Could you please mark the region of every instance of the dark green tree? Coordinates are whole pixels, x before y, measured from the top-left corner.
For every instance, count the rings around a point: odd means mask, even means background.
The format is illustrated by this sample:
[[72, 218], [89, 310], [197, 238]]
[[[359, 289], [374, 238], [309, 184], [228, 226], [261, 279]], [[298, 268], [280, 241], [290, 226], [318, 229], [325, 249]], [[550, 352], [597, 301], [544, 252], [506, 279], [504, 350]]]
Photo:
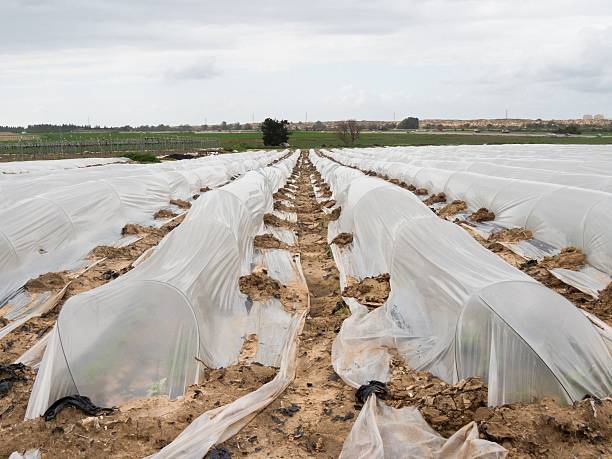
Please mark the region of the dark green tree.
[[398, 124], [398, 129], [418, 129], [419, 127], [419, 119], [415, 117], [408, 117], [404, 119]]
[[563, 127], [558, 128], [555, 133], [564, 134], [570, 134], [577, 135], [581, 134], [581, 132], [577, 125], [575, 125], [571, 124]]
[[279, 121], [275, 119], [267, 118], [261, 125], [261, 129], [263, 136], [263, 142], [265, 146], [277, 146], [288, 142], [289, 136], [288, 126], [289, 122], [286, 120]]

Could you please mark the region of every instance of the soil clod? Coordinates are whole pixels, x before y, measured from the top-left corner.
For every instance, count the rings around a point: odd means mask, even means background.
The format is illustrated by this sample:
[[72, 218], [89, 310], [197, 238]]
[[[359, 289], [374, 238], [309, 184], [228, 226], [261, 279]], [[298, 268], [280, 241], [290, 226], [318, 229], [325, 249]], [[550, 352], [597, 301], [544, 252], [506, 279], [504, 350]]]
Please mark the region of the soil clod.
[[254, 245], [256, 248], [267, 249], [282, 249], [286, 250], [291, 247], [289, 245], [281, 241], [271, 234], [267, 233], [266, 234], [260, 235], [255, 236], [254, 241]]
[[371, 307], [381, 307], [386, 301], [390, 293], [390, 275], [385, 273], [374, 277], [366, 277], [361, 281], [357, 281], [349, 278], [349, 283], [342, 293], [342, 296], [355, 298], [360, 304]]
[[154, 215], [154, 219], [161, 219], [172, 218], [177, 216], [177, 214], [172, 211], [168, 209], [159, 209]]
[[425, 204], [429, 206], [437, 203], [441, 203], [446, 202], [446, 197], [445, 193], [441, 192], [442, 193], [435, 194], [431, 196], [424, 201], [424, 205]]
[[469, 219], [474, 222], [482, 222], [491, 221], [495, 219], [495, 214], [487, 209], [485, 208], [479, 208], [478, 210], [473, 213], [469, 216]]
[[190, 203], [187, 201], [179, 199], [171, 199], [170, 202], [170, 204], [174, 205], [180, 208], [185, 210], [191, 208], [191, 203]]
[[460, 200], [455, 200], [438, 210], [438, 215], [442, 218], [446, 218], [456, 214], [467, 210], [467, 205], [464, 201]]
[[340, 247], [343, 247], [348, 245], [352, 243], [353, 241], [353, 235], [350, 233], [339, 233], [331, 242], [331, 244], [334, 244]]
[[276, 280], [268, 276], [267, 272], [263, 267], [255, 270], [252, 274], [240, 277], [239, 282], [240, 291], [248, 296], [252, 301], [265, 301], [271, 298], [280, 298], [281, 294], [281, 284]]
[[26, 290], [31, 293], [38, 293], [56, 290], [61, 290], [69, 281], [67, 274], [69, 273], [65, 272], [52, 272], [40, 275], [39, 277], [29, 280], [25, 285]]
[[528, 240], [533, 238], [533, 234], [531, 231], [524, 228], [510, 228], [494, 233], [489, 237], [488, 241], [493, 242], [515, 242], [523, 240]]

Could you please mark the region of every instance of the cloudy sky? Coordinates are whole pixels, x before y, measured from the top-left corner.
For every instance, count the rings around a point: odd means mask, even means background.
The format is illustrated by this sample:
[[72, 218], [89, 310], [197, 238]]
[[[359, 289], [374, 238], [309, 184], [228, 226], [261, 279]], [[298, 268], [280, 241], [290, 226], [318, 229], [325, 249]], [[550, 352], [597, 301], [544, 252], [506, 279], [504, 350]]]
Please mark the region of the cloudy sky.
[[0, 125], [51, 122], [91, 123], [100, 125], [209, 123], [259, 120], [268, 115], [296, 120], [336, 119], [390, 119], [413, 115], [425, 118], [502, 117], [507, 108], [511, 117], [572, 118], [587, 113], [604, 113], [612, 117], [612, 0], [224, 0], [0, 0]]

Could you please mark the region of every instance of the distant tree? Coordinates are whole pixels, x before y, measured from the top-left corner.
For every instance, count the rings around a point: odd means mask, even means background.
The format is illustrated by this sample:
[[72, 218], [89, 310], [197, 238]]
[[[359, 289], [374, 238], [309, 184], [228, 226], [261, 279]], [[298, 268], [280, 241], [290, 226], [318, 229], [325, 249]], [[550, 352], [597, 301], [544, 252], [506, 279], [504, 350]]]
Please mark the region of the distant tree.
[[419, 127], [419, 119], [415, 117], [408, 117], [399, 122], [398, 127], [400, 129], [418, 129]]
[[348, 123], [349, 129], [349, 133], [351, 140], [351, 144], [354, 144], [355, 142], [358, 138], [360, 136], [361, 128], [360, 124], [355, 120], [350, 120], [346, 123]]
[[313, 131], [323, 131], [326, 129], [326, 125], [322, 122], [320, 121], [316, 121], [312, 126]]
[[260, 127], [263, 135], [263, 142], [265, 146], [277, 146], [288, 142], [289, 138], [289, 134], [288, 128], [289, 122], [286, 120], [277, 121], [276, 119], [266, 118]]
[[582, 133], [578, 127], [578, 126], [572, 124], [562, 127], [558, 128], [555, 133], [566, 134], [572, 134], [577, 135]]
[[223, 130], [227, 130], [227, 123], [226, 121], [222, 121], [220, 125], [220, 129]]
[[242, 125], [242, 129], [245, 130], [251, 130], [253, 129], [251, 124], [249, 123], [244, 123], [246, 124]]
[[338, 123], [336, 131], [338, 136], [343, 142], [346, 145], [353, 145], [359, 137], [361, 131], [361, 127], [356, 120], [349, 120]]

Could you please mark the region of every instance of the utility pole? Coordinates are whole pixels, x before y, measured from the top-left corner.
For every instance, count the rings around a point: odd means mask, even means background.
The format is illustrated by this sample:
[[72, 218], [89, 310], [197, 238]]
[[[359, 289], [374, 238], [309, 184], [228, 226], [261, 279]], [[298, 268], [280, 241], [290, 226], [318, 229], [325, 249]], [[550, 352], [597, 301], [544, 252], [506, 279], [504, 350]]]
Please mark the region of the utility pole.
[[393, 120], [395, 123], [396, 119], [396, 113], [394, 110], [393, 115]]
[[308, 121], [308, 113], [306, 110], [305, 119], [306, 124]]
[[505, 109], [505, 117], [507, 121], [508, 119], [508, 111], [509, 110]]

